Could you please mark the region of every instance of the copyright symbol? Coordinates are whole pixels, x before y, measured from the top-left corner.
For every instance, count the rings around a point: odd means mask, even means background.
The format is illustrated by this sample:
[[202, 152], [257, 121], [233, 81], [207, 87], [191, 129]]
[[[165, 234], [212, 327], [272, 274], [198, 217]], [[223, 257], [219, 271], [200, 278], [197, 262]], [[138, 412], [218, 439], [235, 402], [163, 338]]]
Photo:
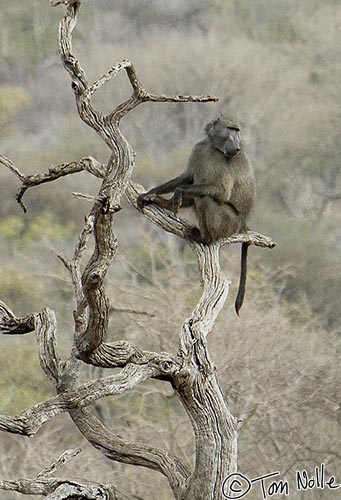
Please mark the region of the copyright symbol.
[[222, 491], [224, 498], [231, 499], [238, 499], [242, 498], [247, 495], [250, 490], [252, 485], [249, 479], [245, 476], [240, 473], [236, 472], [231, 474], [227, 476], [223, 483], [222, 487]]

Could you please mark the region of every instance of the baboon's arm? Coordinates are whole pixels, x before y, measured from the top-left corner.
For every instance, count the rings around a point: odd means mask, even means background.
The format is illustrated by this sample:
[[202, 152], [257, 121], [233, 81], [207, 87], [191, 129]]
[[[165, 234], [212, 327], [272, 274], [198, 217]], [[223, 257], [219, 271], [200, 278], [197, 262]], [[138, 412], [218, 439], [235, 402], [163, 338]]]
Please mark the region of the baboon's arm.
[[175, 191], [176, 188], [180, 186], [185, 186], [192, 183], [193, 179], [192, 175], [191, 175], [186, 172], [184, 172], [184, 173], [160, 185], [153, 188], [145, 194], [147, 195], [152, 194], [162, 194], [169, 193]]
[[214, 184], [198, 184], [196, 185], [182, 185], [176, 188], [173, 196], [174, 200], [185, 198], [202, 197], [208, 196], [218, 203], [225, 203], [229, 200], [231, 189], [227, 190], [225, 187], [221, 186], [221, 187]]

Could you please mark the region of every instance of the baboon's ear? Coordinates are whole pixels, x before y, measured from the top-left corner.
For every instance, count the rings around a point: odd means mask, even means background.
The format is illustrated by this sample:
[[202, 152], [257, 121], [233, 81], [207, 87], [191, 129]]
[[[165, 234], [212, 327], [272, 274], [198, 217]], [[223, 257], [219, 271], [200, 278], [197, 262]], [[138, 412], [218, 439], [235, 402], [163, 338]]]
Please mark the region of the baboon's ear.
[[205, 133], [208, 134], [209, 130], [214, 126], [220, 121], [220, 118], [217, 118], [213, 120], [206, 125], [204, 129]]

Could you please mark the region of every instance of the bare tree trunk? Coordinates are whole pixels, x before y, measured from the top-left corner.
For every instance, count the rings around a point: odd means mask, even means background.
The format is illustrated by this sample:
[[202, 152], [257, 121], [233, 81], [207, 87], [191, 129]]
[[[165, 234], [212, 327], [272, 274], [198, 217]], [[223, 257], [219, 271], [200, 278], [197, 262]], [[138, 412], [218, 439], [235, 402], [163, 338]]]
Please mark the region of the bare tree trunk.
[[[24, 175], [6, 158], [0, 156], [0, 161], [19, 177], [22, 184], [16, 199], [26, 211], [22, 196], [28, 188], [83, 170], [102, 179], [102, 184], [81, 233], [71, 261], [60, 257], [70, 274], [75, 291], [76, 307], [74, 314], [74, 345], [67, 360], [63, 360], [58, 353], [56, 342], [56, 322], [53, 310], [47, 309], [24, 318], [16, 318], [14, 314], [4, 303], [0, 303], [0, 332], [4, 334], [24, 334], [35, 329], [38, 340], [41, 367], [56, 389], [56, 397], [38, 404], [15, 417], [0, 416], [0, 430], [31, 436], [48, 420], [65, 411], [69, 412], [75, 424], [89, 442], [111, 460], [142, 466], [158, 471], [167, 478], [176, 500], [218, 500], [223, 498], [222, 485], [225, 478], [237, 468], [237, 423], [229, 409], [218, 381], [216, 370], [208, 352], [207, 338], [228, 296], [230, 281], [221, 271], [219, 263], [219, 250], [222, 245], [245, 242], [269, 248], [274, 245], [270, 239], [255, 233], [237, 235], [223, 241], [209, 245], [188, 242], [197, 257], [204, 291], [190, 318], [186, 320], [179, 334], [179, 348], [177, 353], [147, 352], [125, 341], [107, 343], [109, 306], [105, 291], [104, 280], [116, 253], [117, 239], [113, 231], [116, 212], [121, 209], [120, 200], [124, 193], [135, 208], [138, 195], [143, 189], [131, 181], [136, 155], [119, 130], [120, 121], [127, 113], [143, 102], [209, 102], [217, 98], [209, 96], [167, 96], [150, 94], [142, 86], [130, 61], [124, 60], [116, 65], [90, 86], [84, 72], [72, 51], [72, 32], [76, 24], [76, 16], [81, 4], [80, 0], [52, 0], [53, 5], [66, 3], [66, 14], [61, 22], [59, 35], [61, 55], [64, 67], [70, 75], [80, 118], [98, 133], [110, 149], [111, 154], [107, 164], [102, 165], [92, 157], [84, 158], [78, 162], [53, 166], [46, 174]], [[166, 451], [144, 444], [127, 442], [103, 425], [91, 412], [91, 404], [103, 397], [128, 391], [149, 378], [156, 378], [172, 385], [188, 414], [195, 437], [195, 466], [192, 471], [177, 457]], [[131, 97], [105, 116], [94, 108], [91, 100], [94, 93], [122, 70], [126, 71], [133, 92]], [[0, 489], [12, 489], [24, 493], [49, 495], [48, 498], [64, 498], [73, 494], [76, 483], [45, 477], [56, 469], [52, 466], [39, 480], [10, 482], [0, 481]], [[166, 230], [182, 238], [189, 234], [189, 225], [167, 210], [151, 205], [142, 210], [143, 215]], [[105, 368], [122, 368], [119, 373], [81, 384], [78, 379], [78, 369], [81, 362]], [[79, 484], [78, 498], [117, 498], [113, 485], [105, 486], [94, 484], [92, 492]], [[93, 253], [82, 272], [81, 264], [88, 241], [93, 236], [95, 244]]]

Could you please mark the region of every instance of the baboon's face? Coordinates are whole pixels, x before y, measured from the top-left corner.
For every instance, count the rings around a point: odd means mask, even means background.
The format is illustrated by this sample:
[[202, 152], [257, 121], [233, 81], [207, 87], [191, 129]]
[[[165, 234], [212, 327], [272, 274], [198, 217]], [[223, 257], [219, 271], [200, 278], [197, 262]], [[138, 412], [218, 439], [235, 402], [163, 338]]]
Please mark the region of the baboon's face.
[[219, 150], [228, 158], [235, 156], [241, 149], [241, 140], [240, 131], [237, 129], [228, 127], [223, 124], [218, 122], [217, 124], [213, 126], [209, 132], [209, 135], [215, 148]]

